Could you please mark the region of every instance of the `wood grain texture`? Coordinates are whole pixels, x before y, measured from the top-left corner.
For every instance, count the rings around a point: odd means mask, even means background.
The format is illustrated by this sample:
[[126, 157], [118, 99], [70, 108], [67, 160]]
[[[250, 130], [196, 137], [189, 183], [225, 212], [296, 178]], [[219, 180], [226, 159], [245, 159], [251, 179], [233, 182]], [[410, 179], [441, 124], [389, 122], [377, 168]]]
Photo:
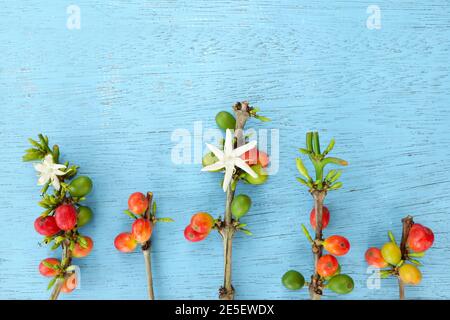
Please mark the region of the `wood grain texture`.
[[[397, 281], [385, 280], [379, 290], [367, 290], [364, 252], [368, 246], [382, 245], [390, 228], [400, 237], [401, 218], [409, 214], [435, 231], [436, 241], [425, 260], [423, 284], [406, 290], [407, 299], [450, 299], [449, 209], [450, 79], [450, 8], [446, 0], [410, 1], [231, 1], [137, 1], [76, 0], [54, 3], [33, 1], [2, 1], [0, 13], [0, 142], [2, 146], [0, 173], [0, 299], [47, 299], [46, 280], [37, 273], [38, 261], [52, 254], [48, 248], [39, 246], [40, 237], [34, 232], [33, 222], [38, 213], [38, 189], [32, 165], [20, 162], [27, 138], [43, 132], [60, 145], [63, 158], [76, 162], [94, 180], [95, 188], [88, 202], [95, 212], [95, 219], [84, 231], [96, 241], [92, 255], [76, 262], [82, 267], [81, 289], [65, 299], [146, 299], [145, 271], [141, 253], [119, 254], [112, 245], [115, 235], [130, 228], [130, 221], [120, 211], [126, 207], [127, 196], [134, 191], [154, 191], [160, 213], [175, 219], [176, 223], [159, 225], [154, 235], [153, 257], [155, 293], [159, 299], [215, 299], [222, 280], [222, 246], [217, 234], [198, 244], [186, 243], [182, 232], [192, 213], [202, 209], [220, 215], [225, 199], [216, 174], [199, 173], [200, 165], [176, 165], [171, 162], [171, 133], [180, 127], [193, 131], [194, 121], [203, 121], [204, 128], [213, 128], [215, 113], [244, 98], [261, 107], [274, 121], [267, 125], [253, 122], [254, 127], [280, 129], [280, 171], [265, 185], [253, 188], [244, 185], [240, 190], [252, 196], [255, 205], [245, 219], [255, 236], [237, 235], [234, 245], [234, 283], [237, 299], [307, 299], [307, 292], [287, 292], [280, 284], [280, 276], [292, 267], [308, 275], [312, 272], [312, 258], [299, 226], [306, 221], [313, 201], [295, 180], [295, 158], [307, 130], [320, 129], [323, 141], [336, 137], [335, 152], [351, 163], [343, 175], [344, 189], [329, 195], [326, 202], [333, 216], [325, 234], [344, 234], [353, 244], [349, 254], [341, 259], [343, 270], [354, 277], [356, 288], [351, 295], [339, 297], [327, 293], [324, 299], [397, 299]], [[76, 3], [81, 9], [81, 30], [66, 29], [66, 6]], [[382, 15], [382, 30], [366, 29], [367, 5], [378, 4]]]

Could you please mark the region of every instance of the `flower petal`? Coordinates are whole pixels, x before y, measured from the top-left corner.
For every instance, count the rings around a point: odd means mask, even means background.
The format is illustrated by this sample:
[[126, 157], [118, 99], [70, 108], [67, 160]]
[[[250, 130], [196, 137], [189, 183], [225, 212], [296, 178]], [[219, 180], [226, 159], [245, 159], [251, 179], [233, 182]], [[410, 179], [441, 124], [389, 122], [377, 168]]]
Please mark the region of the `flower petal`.
[[54, 163], [53, 158], [54, 157], [50, 154], [47, 154], [44, 159], [43, 162], [44, 164], [48, 165], [52, 165]]
[[225, 167], [224, 163], [220, 161], [217, 162], [211, 165], [206, 166], [201, 169], [201, 171], [215, 171], [221, 169]]
[[232, 179], [232, 178], [234, 171], [234, 166], [230, 165], [229, 164], [226, 168], [223, 184], [223, 191], [226, 192], [229, 186]]
[[53, 173], [53, 174], [58, 175], [65, 175], [66, 173], [66, 172], [58, 170], [54, 170]]
[[38, 180], [38, 185], [44, 185], [50, 180], [48, 175], [41, 175]]
[[213, 152], [216, 157], [220, 160], [222, 160], [224, 158], [224, 154], [223, 151], [214, 146], [210, 144], [206, 143], [206, 145], [211, 152]]
[[233, 137], [232, 133], [230, 129], [227, 129], [226, 132], [226, 137], [224, 147], [224, 154], [226, 154], [227, 155], [232, 153], [233, 151]]
[[59, 180], [55, 175], [52, 179], [52, 184], [55, 190], [59, 191], [60, 187], [60, 182]]
[[38, 164], [34, 164], [34, 166], [35, 170], [39, 172], [43, 172], [45, 170], [45, 166], [41, 163], [36, 163]]
[[237, 148], [233, 150], [233, 156], [238, 157], [245, 153], [246, 152], [250, 150], [251, 150], [256, 147], [258, 141], [254, 140], [250, 142]]
[[65, 169], [66, 167], [65, 165], [59, 164], [53, 164], [52, 168], [53, 167], [55, 169]]
[[258, 176], [258, 174], [252, 169], [251, 168], [244, 160], [240, 158], [236, 158], [235, 161], [235, 165], [243, 170], [249, 174], [254, 178], [257, 178]]

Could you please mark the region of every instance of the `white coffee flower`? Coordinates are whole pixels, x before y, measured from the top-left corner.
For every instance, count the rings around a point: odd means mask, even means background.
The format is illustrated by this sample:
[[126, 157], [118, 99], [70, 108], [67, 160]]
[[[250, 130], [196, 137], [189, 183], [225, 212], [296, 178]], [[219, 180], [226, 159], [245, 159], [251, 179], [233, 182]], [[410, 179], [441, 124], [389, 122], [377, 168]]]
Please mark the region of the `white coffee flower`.
[[47, 154], [42, 162], [34, 165], [35, 170], [39, 173], [38, 185], [44, 185], [50, 181], [56, 191], [60, 189], [60, 182], [58, 176], [61, 176], [65, 174], [65, 172], [60, 170], [66, 168], [66, 166], [60, 164], [54, 163], [52, 154]]

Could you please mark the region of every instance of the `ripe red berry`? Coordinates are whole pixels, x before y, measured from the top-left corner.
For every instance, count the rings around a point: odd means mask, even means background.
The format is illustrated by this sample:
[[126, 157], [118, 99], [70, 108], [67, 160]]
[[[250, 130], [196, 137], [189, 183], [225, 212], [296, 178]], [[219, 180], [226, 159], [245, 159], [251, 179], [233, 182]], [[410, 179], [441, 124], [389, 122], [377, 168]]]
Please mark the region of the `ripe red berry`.
[[434, 241], [434, 235], [432, 230], [420, 224], [415, 224], [411, 227], [407, 242], [409, 248], [416, 252], [422, 252], [428, 250], [432, 245]]
[[195, 231], [202, 234], [206, 233], [207, 234], [209, 233], [214, 225], [214, 218], [209, 214], [205, 212], [201, 212], [197, 213], [192, 216], [190, 225], [194, 231]]
[[65, 205], [60, 205], [55, 211], [55, 218], [57, 226], [62, 230], [66, 231], [71, 230], [76, 226], [77, 220], [77, 212], [74, 206], [69, 204], [63, 204]]
[[266, 153], [255, 148], [253, 149], [248, 151], [241, 156], [241, 158], [247, 162], [250, 166], [253, 165], [259, 164], [260, 165], [264, 168], [268, 166], [270, 162], [270, 160], [267, 154], [268, 153]]
[[329, 277], [335, 274], [337, 271], [339, 267], [338, 261], [334, 256], [330, 255], [324, 255], [318, 260], [317, 267], [317, 271], [320, 276], [325, 277]]
[[326, 250], [332, 254], [337, 256], [341, 256], [346, 254], [350, 249], [350, 244], [348, 240], [344, 237], [336, 235], [334, 235], [329, 237], [324, 241], [323, 245], [325, 249]]
[[124, 232], [118, 235], [115, 239], [114, 244], [117, 250], [121, 251], [126, 253], [134, 251], [137, 245], [137, 243], [133, 236], [129, 233]]
[[367, 250], [365, 254], [365, 258], [368, 264], [377, 268], [384, 268], [388, 266], [388, 264], [384, 259], [383, 257], [380, 249], [375, 247], [372, 247]]
[[81, 258], [85, 257], [89, 255], [93, 248], [93, 241], [90, 237], [86, 236], [83, 236], [84, 240], [85, 240], [87, 245], [86, 247], [82, 247], [79, 243], [76, 243], [72, 252], [73, 257], [77, 258]]
[[139, 192], [134, 192], [136, 193], [131, 194], [128, 201], [128, 206], [129, 210], [135, 214], [141, 215], [145, 213], [145, 212], [148, 208], [149, 204], [149, 202], [147, 198], [144, 194]]
[[44, 261], [49, 264], [57, 266], [59, 266], [61, 261], [55, 258], [48, 258], [41, 261], [41, 263], [39, 265], [39, 271], [41, 274], [42, 275], [46, 277], [53, 277], [59, 274], [59, 270], [56, 270], [52, 268], [50, 268], [44, 264]]
[[184, 235], [187, 240], [192, 242], [196, 242], [204, 240], [208, 235], [208, 233], [202, 233], [196, 232], [190, 225], [188, 226], [187, 226], [184, 232]]
[[48, 216], [46, 217], [39, 217], [35, 220], [34, 225], [36, 231], [40, 234], [44, 236], [52, 236], [56, 234], [60, 231], [61, 231], [59, 227], [57, 226], [55, 218], [52, 216]]
[[132, 234], [135, 240], [140, 243], [144, 243], [149, 240], [152, 234], [152, 225], [149, 220], [142, 218], [141, 219], [137, 219], [133, 222], [132, 227]]
[[[328, 226], [330, 218], [330, 213], [327, 207], [325, 206], [323, 206], [322, 213], [322, 229], [324, 229]], [[316, 225], [316, 213], [315, 208], [313, 208], [310, 213], [310, 222], [313, 229], [315, 229]]]

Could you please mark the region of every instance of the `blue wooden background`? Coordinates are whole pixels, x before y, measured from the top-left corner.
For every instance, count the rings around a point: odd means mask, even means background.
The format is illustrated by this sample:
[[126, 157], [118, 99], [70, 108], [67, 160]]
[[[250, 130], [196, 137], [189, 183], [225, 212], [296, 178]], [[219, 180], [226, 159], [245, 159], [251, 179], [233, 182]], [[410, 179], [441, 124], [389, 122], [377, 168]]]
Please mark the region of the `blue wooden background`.
[[[46, 280], [36, 270], [40, 260], [54, 253], [38, 244], [41, 238], [34, 232], [33, 221], [39, 213], [39, 190], [32, 165], [20, 162], [28, 138], [43, 132], [61, 146], [63, 158], [79, 163], [82, 172], [94, 178], [95, 190], [87, 202], [95, 211], [95, 219], [84, 231], [95, 240], [94, 252], [87, 258], [75, 262], [82, 267], [82, 287], [64, 299], [146, 299], [142, 253], [119, 254], [112, 245], [115, 235], [130, 228], [128, 218], [121, 213], [131, 192], [153, 190], [162, 215], [173, 217], [177, 223], [159, 225], [154, 235], [154, 272], [156, 297], [164, 299], [215, 299], [222, 280], [222, 245], [217, 234], [196, 245], [185, 241], [182, 231], [193, 213], [203, 209], [219, 215], [225, 202], [216, 174], [199, 173], [200, 165], [176, 165], [171, 162], [172, 131], [182, 128], [193, 131], [194, 121], [203, 121], [204, 128], [213, 128], [215, 112], [228, 108], [237, 100], [247, 99], [262, 108], [273, 121], [267, 125], [251, 121], [255, 128], [274, 128], [280, 131], [280, 170], [266, 185], [255, 187], [244, 186], [241, 190], [251, 195], [255, 204], [245, 220], [255, 236], [238, 235], [235, 239], [233, 282], [239, 299], [307, 299], [307, 292], [287, 292], [280, 284], [280, 276], [291, 267], [310, 275], [313, 261], [308, 246], [298, 226], [306, 221], [312, 202], [306, 191], [295, 181], [296, 172], [294, 160], [308, 130], [319, 129], [324, 142], [336, 137], [335, 153], [351, 162], [343, 176], [344, 188], [326, 198], [333, 217], [326, 234], [343, 234], [351, 240], [351, 252], [340, 260], [344, 271], [354, 277], [356, 286], [352, 294], [338, 299], [397, 299], [397, 281], [385, 280], [379, 290], [366, 289], [365, 248], [384, 243], [389, 227], [399, 237], [402, 217], [409, 214], [435, 231], [436, 241], [425, 260], [423, 284], [406, 290], [408, 299], [450, 299], [450, 260], [449, 243], [450, 97], [450, 6], [447, 0], [261, 1], [138, 1], [15, 1], [1, 1], [0, 8], [0, 143], [2, 150], [0, 157], [0, 299], [47, 299]], [[66, 8], [73, 3], [81, 8], [81, 30], [68, 30]], [[374, 4], [381, 8], [381, 29], [367, 29], [367, 6]]]

